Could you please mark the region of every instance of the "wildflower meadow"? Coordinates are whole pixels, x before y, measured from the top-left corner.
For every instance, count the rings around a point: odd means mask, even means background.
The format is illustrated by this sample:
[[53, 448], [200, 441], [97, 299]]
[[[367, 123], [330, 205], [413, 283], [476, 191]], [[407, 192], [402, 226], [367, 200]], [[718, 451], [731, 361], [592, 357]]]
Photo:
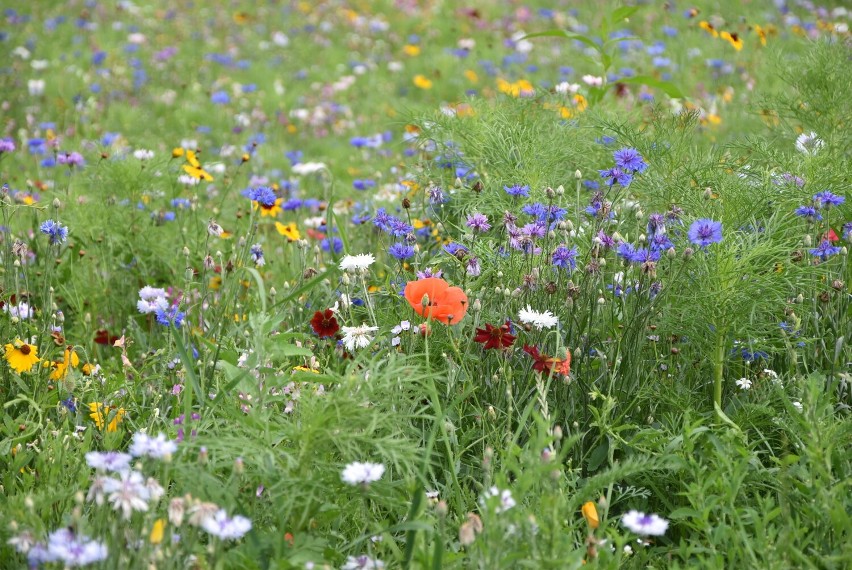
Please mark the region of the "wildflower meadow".
[[852, 564], [852, 276], [847, 254], [852, 243], [852, 94], [850, 8], [845, 0], [453, 2], [432, 0], [201, 2], [71, 0], [4, 3], [0, 33], [0, 346], [0, 568], [305, 569], [851, 568]]

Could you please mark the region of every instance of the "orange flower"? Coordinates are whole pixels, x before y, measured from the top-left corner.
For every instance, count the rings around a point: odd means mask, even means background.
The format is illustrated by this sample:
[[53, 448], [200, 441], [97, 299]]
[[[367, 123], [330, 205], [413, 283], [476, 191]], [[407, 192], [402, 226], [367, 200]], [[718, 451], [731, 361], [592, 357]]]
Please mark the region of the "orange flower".
[[443, 279], [431, 277], [409, 282], [405, 287], [405, 296], [412, 308], [420, 315], [430, 319], [434, 319], [446, 324], [454, 324], [460, 322], [466, 314], [469, 300], [463, 290], [457, 287], [452, 287]]
[[599, 519], [596, 507], [594, 502], [588, 500], [582, 507], [581, 511], [583, 516], [589, 525], [593, 529], [597, 529], [599, 526]]

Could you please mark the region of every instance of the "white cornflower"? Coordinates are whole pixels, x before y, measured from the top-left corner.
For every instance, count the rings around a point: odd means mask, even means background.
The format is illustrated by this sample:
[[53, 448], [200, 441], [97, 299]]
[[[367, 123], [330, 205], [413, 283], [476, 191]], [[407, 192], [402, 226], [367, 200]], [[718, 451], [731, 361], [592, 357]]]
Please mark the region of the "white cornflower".
[[200, 526], [207, 532], [223, 540], [235, 540], [240, 538], [246, 534], [252, 527], [252, 521], [244, 516], [237, 515], [232, 518], [228, 517], [227, 513], [224, 509], [220, 509], [214, 514], [206, 518], [202, 521]]
[[88, 452], [85, 456], [87, 463], [91, 468], [107, 471], [119, 472], [129, 469], [132, 456], [128, 454], [119, 452], [112, 451], [110, 452]]
[[13, 547], [17, 552], [26, 554], [36, 543], [33, 533], [29, 531], [23, 531], [23, 532], [7, 540], [7, 544]]
[[530, 324], [539, 330], [552, 328], [554, 326], [558, 323], [558, 318], [549, 311], [540, 312], [532, 310], [528, 304], [526, 309], [521, 309], [519, 313], [519, 320], [524, 324]]
[[64, 528], [54, 531], [48, 535], [47, 543], [35, 543], [27, 554], [29, 564], [34, 567], [44, 563], [63, 562], [65, 567], [84, 566], [105, 560], [108, 554], [108, 550], [106, 546], [85, 536], [77, 535], [69, 529]]
[[21, 320], [27, 320], [33, 317], [34, 311], [32, 307], [26, 302], [22, 301], [15, 305], [7, 304], [2, 308], [13, 318], [17, 318]]
[[103, 487], [105, 492], [109, 495], [108, 499], [113, 505], [113, 509], [123, 511], [124, 519], [129, 519], [133, 511], [147, 511], [150, 492], [146, 486], [142, 474], [136, 471], [126, 471], [119, 474], [120, 479], [110, 478], [105, 480]]
[[179, 184], [186, 186], [193, 186], [197, 185], [201, 182], [201, 178], [196, 178], [192, 176], [184, 174], [179, 175], [177, 180]]
[[341, 475], [343, 482], [352, 485], [367, 485], [380, 479], [385, 471], [385, 466], [381, 464], [353, 462], [346, 466]]
[[752, 386], [752, 382], [750, 379], [743, 377], [736, 381], [736, 384], [740, 389], [745, 390], [749, 390]]
[[621, 521], [623, 525], [633, 532], [640, 535], [647, 535], [660, 536], [664, 535], [669, 525], [669, 522], [655, 514], [646, 514], [635, 510], [631, 510], [623, 515]]
[[151, 314], [161, 310], [165, 311], [170, 307], [166, 295], [165, 289], [146, 286], [139, 290], [139, 299], [137, 302], [137, 308], [140, 313], [145, 314]]
[[372, 558], [366, 555], [362, 555], [355, 557], [350, 555], [343, 566], [341, 566], [341, 570], [376, 570], [385, 568], [385, 564], [380, 560]]
[[292, 172], [297, 175], [306, 175], [318, 172], [327, 168], [326, 164], [318, 162], [308, 162], [304, 163], [300, 163], [292, 166]]
[[90, 502], [94, 501], [98, 506], [103, 505], [105, 498], [105, 487], [108, 481], [112, 480], [110, 477], [99, 475], [93, 478], [87, 494], [86, 500]]
[[133, 156], [137, 159], [141, 161], [149, 160], [154, 157], [154, 152], [150, 150], [144, 149], [138, 149], [133, 152]]
[[379, 327], [362, 325], [357, 327], [342, 326], [344, 336], [342, 340], [347, 350], [352, 351], [356, 348], [364, 348], [370, 345], [373, 339], [370, 333], [377, 331]]
[[375, 262], [375, 257], [369, 253], [364, 254], [352, 255], [343, 256], [339, 266], [342, 271], [353, 272], [365, 270]]
[[162, 459], [170, 456], [177, 451], [177, 442], [167, 439], [163, 433], [158, 433], [157, 437], [152, 437], [142, 432], [138, 432], [133, 435], [133, 440], [129, 450], [130, 454], [136, 457], [146, 456], [157, 459]]
[[793, 401], [792, 404], [794, 408], [796, 408], [797, 411], [802, 412], [803, 410], [803, 405], [801, 402], [797, 401]]
[[495, 497], [499, 497], [500, 501], [499, 505], [495, 509], [495, 513], [502, 513], [512, 508], [516, 505], [516, 501], [513, 498], [510, 490], [500, 490], [497, 486], [493, 486], [485, 492], [480, 500], [481, 505], [485, 505], [490, 498]]
[[824, 142], [819, 138], [815, 132], [801, 133], [796, 139], [795, 146], [798, 151], [804, 154], [812, 156], [817, 154], [820, 149], [824, 146]]

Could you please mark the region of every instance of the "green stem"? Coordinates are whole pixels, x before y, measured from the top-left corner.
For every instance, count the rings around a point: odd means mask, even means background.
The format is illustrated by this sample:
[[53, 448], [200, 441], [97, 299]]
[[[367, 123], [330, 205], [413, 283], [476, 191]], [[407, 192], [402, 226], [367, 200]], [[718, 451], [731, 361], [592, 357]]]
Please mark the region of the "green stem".
[[714, 359], [714, 403], [715, 407], [721, 409], [722, 391], [722, 385], [724, 373], [725, 349], [726, 329], [719, 329], [717, 337], [715, 354]]

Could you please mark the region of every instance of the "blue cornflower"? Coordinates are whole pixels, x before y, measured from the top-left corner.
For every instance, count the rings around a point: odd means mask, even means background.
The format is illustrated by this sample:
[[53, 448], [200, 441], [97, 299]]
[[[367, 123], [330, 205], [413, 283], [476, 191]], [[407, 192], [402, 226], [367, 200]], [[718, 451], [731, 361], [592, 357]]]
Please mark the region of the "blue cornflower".
[[443, 247], [444, 251], [453, 256], [458, 256], [459, 252], [462, 254], [467, 254], [469, 250], [464, 246], [458, 243], [452, 242]]
[[215, 104], [226, 104], [230, 102], [230, 98], [227, 92], [223, 91], [216, 91], [211, 96], [211, 101]]
[[403, 237], [410, 233], [412, 233], [414, 229], [412, 225], [408, 224], [401, 220], [396, 218], [392, 218], [389, 224], [388, 232], [395, 237]]
[[820, 257], [824, 262], [831, 256], [840, 253], [842, 248], [837, 246], [832, 246], [830, 240], [822, 240], [818, 246], [809, 250], [812, 255]]
[[647, 248], [639, 248], [631, 253], [628, 259], [632, 262], [641, 264], [651, 262], [655, 262], [659, 260], [661, 255], [661, 251]]
[[798, 216], [805, 218], [807, 221], [812, 223], [823, 219], [821, 214], [812, 206], [803, 205], [796, 209], [794, 213]]
[[172, 206], [178, 209], [189, 209], [191, 206], [191, 201], [185, 198], [176, 198], [170, 201]]
[[566, 269], [573, 271], [576, 267], [576, 258], [578, 251], [576, 247], [569, 248], [563, 245], [559, 245], [554, 251], [552, 255], [552, 262], [555, 267]]
[[650, 238], [659, 234], [665, 234], [665, 215], [657, 213], [653, 213], [649, 215], [647, 227], [647, 233]]
[[705, 247], [713, 243], [719, 243], [722, 239], [722, 223], [707, 219], [699, 219], [692, 223], [687, 233], [689, 240], [694, 244], [703, 247]]
[[628, 261], [632, 261], [633, 256], [636, 252], [636, 248], [631, 244], [627, 242], [621, 242], [618, 246], [616, 251], [618, 256]]
[[40, 229], [41, 233], [49, 236], [49, 242], [51, 245], [55, 245], [63, 243], [66, 241], [68, 233], [68, 228], [64, 226], [60, 223], [50, 219], [41, 224]]
[[630, 148], [624, 148], [614, 152], [613, 156], [615, 161], [616, 167], [624, 171], [643, 172], [647, 169], [648, 165], [636, 149]]
[[295, 211], [303, 206], [303, 200], [296, 198], [291, 198], [279, 206], [285, 211]]
[[599, 171], [601, 177], [607, 179], [606, 182], [611, 186], [618, 184], [622, 186], [628, 186], [632, 180], [632, 175], [622, 170], [617, 166], [610, 169], [600, 170]]
[[814, 202], [817, 207], [824, 207], [828, 208], [832, 206], [839, 206], [845, 202], [845, 197], [833, 194], [831, 191], [826, 190], [821, 192], [816, 193], [813, 197]]
[[530, 186], [526, 185], [522, 185], [516, 184], [511, 186], [504, 186], [504, 191], [509, 195], [515, 197], [529, 197]]
[[667, 250], [670, 248], [674, 247], [674, 245], [665, 233], [661, 233], [655, 235], [649, 240], [651, 249], [659, 252]]
[[414, 247], [406, 245], [402, 243], [395, 243], [388, 248], [388, 253], [395, 258], [401, 261], [408, 259], [414, 256], [415, 252]]
[[260, 205], [268, 208], [274, 206], [277, 198], [274, 191], [270, 187], [261, 186], [261, 187], [250, 189], [247, 193], [247, 197], [254, 201], [258, 202]]
[[261, 267], [265, 265], [265, 261], [263, 249], [261, 244], [257, 243], [257, 244], [252, 245], [249, 252], [252, 260], [256, 266]]
[[343, 249], [343, 243], [341, 239], [337, 237], [333, 237], [330, 243], [328, 238], [323, 239], [320, 243], [322, 250], [328, 252], [331, 248], [335, 254], [340, 253]]
[[178, 311], [178, 305], [173, 305], [167, 309], [163, 309], [161, 308], [157, 309], [155, 313], [157, 322], [164, 326], [169, 326], [174, 325], [174, 327], [180, 329], [185, 317], [185, 312]]
[[547, 213], [547, 208], [543, 203], [535, 203], [529, 204], [522, 207], [522, 212], [529, 215], [533, 216], [539, 219], [543, 219]]
[[61, 400], [62, 405], [72, 413], [76, 413], [77, 409], [76, 401], [72, 393], [67, 399]]
[[371, 187], [375, 187], [376, 182], [370, 179], [357, 179], [353, 181], [353, 188], [357, 190], [362, 191], [366, 190]]
[[390, 223], [396, 218], [386, 212], [385, 208], [379, 208], [374, 216], [373, 221], [374, 226], [383, 231], [389, 231], [390, 227]]

